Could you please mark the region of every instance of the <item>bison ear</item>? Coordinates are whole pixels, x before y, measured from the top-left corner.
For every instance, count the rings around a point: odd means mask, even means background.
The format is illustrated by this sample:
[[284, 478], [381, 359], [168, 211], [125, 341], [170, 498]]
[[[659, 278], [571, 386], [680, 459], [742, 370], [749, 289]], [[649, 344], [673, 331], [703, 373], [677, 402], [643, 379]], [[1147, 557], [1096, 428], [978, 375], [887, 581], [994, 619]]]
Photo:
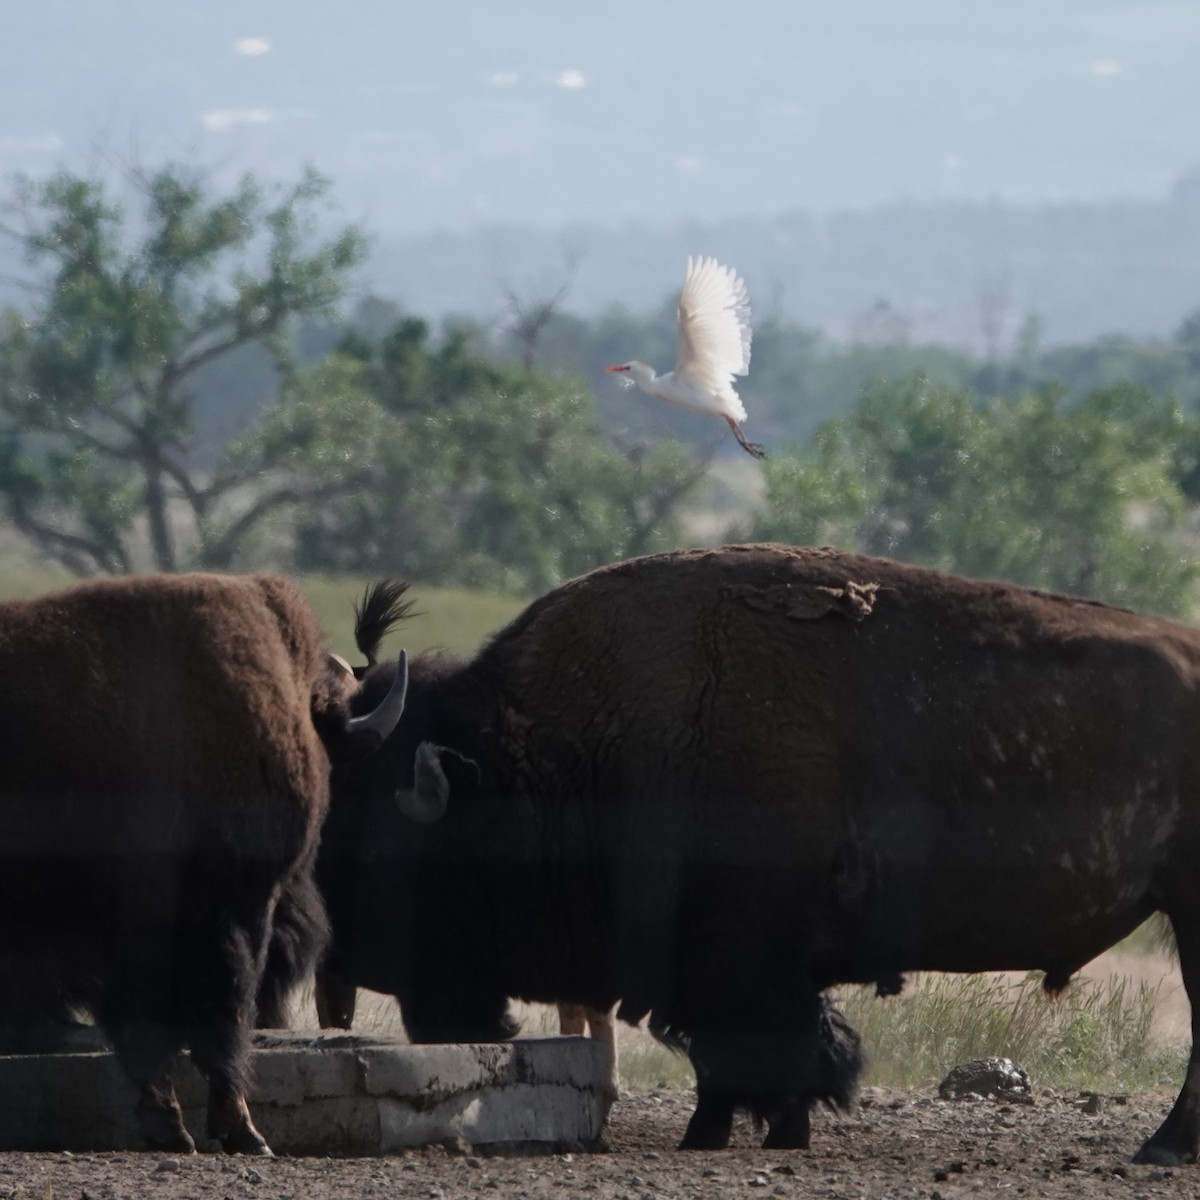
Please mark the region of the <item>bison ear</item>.
[[447, 808], [450, 786], [440, 762], [440, 754], [443, 748], [427, 741], [422, 741], [417, 748], [414, 767], [414, 786], [412, 790], [401, 790], [397, 792], [397, 802], [404, 815], [421, 824], [432, 824], [441, 819]]

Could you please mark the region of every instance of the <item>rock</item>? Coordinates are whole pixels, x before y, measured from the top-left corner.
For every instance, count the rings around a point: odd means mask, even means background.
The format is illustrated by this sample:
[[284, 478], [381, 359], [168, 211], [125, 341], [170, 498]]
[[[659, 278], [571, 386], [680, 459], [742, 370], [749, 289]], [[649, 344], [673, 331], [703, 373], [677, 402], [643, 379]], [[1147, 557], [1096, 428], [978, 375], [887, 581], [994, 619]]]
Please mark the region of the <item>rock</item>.
[[939, 1095], [944, 1099], [967, 1099], [971, 1094], [1007, 1101], [1028, 1102], [1032, 1095], [1027, 1072], [1007, 1058], [990, 1057], [968, 1061], [953, 1068], [939, 1086]]

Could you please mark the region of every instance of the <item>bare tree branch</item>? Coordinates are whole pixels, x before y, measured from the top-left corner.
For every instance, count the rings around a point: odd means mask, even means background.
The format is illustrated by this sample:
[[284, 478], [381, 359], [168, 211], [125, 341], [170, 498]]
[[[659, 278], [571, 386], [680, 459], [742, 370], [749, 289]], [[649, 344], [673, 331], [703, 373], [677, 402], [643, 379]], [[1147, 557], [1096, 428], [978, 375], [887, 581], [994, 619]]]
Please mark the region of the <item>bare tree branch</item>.
[[106, 442], [102, 439], [85, 430], [78, 429], [73, 431], [73, 435], [80, 444], [115, 459], [130, 461], [137, 461], [140, 456], [137, 448], [130, 446], [120, 446]]
[[640, 514], [636, 510], [636, 505], [630, 504], [628, 510], [633, 530], [629, 548], [630, 554], [636, 555], [646, 552], [650, 547], [651, 540], [655, 531], [689, 491], [702, 479], [711, 465], [714, 452], [711, 448], [704, 457], [693, 461], [693, 469], [672, 485], [651, 496], [648, 510]]
[[201, 554], [201, 562], [208, 567], [228, 567], [239, 543], [254, 526], [270, 513], [289, 505], [308, 504], [334, 498], [362, 484], [369, 477], [369, 471], [363, 470], [334, 481], [312, 482], [291, 481], [263, 494], [224, 531], [218, 539], [205, 547]]
[[130, 565], [123, 552], [118, 550], [115, 555], [107, 550], [101, 543], [56, 529], [39, 521], [21, 508], [9, 511], [10, 518], [21, 533], [36, 545], [48, 557], [64, 566], [74, 574], [84, 576], [95, 574], [99, 571], [116, 572], [128, 572]]
[[168, 456], [163, 445], [154, 441], [133, 418], [118, 409], [108, 410], [105, 415], [132, 438], [136, 445], [124, 449], [107, 446], [87, 433], [76, 435], [98, 449], [115, 457], [141, 462], [147, 474], [156, 472], [165, 475], [173, 481], [196, 515], [201, 518], [207, 513], [210, 501], [206, 493], [197, 487], [184, 466]]
[[536, 362], [538, 342], [545, 328], [553, 318], [559, 306], [571, 289], [582, 255], [577, 247], [565, 244], [562, 249], [563, 263], [563, 279], [551, 295], [535, 300], [523, 300], [509, 280], [494, 272], [493, 277], [496, 285], [505, 298], [511, 321], [511, 333], [521, 347], [521, 363], [527, 369], [532, 369]]

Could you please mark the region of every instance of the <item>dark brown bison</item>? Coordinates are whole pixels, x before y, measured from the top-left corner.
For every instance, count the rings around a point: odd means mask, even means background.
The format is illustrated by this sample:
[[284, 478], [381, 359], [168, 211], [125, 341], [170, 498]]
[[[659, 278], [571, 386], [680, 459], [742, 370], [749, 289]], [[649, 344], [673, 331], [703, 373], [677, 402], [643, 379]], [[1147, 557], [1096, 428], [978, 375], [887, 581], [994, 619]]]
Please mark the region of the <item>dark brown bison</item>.
[[[350, 1025], [356, 985], [398, 997], [410, 1037], [417, 1041], [489, 1040], [513, 1034], [506, 997], [608, 1010], [621, 998], [620, 1017], [637, 1022], [649, 1014], [653, 1033], [689, 1054], [698, 1072], [701, 1106], [684, 1145], [725, 1144], [735, 1104], [743, 1104], [770, 1124], [767, 1145], [806, 1144], [810, 1102], [849, 1103], [862, 1064], [857, 1037], [812, 985], [803, 962], [779, 947], [769, 926], [744, 929], [732, 909], [711, 914], [703, 908], [707, 877], [689, 877], [684, 860], [695, 857], [691, 794], [678, 790], [684, 748], [661, 744], [640, 769], [638, 745], [622, 760], [621, 723], [640, 720], [633, 696], [598, 701], [611, 680], [593, 653], [617, 668], [627, 649], [618, 637], [604, 650], [583, 636], [571, 651], [547, 645], [544, 674], [535, 667], [537, 613], [570, 595], [583, 602], [569, 620], [586, 626], [587, 581], [579, 581], [535, 604], [469, 665], [443, 656], [421, 656], [412, 662], [405, 724], [380, 752], [378, 769], [334, 771], [334, 801], [323, 834], [316, 873], [334, 925], [334, 943], [318, 977], [317, 1002], [323, 1024]], [[359, 615], [356, 633], [369, 661], [399, 595], [395, 588], [378, 594]], [[722, 949], [713, 957], [701, 945], [708, 933], [727, 939], [735, 928], [738, 941], [774, 947], [756, 959]], [[763, 1013], [776, 1014], [790, 1062], [777, 1062], [776, 1031], [759, 1028]], [[708, 1129], [713, 1104], [728, 1105], [724, 1128]], [[364, 692], [374, 696], [387, 671], [368, 673]], [[678, 670], [684, 671], [683, 651], [663, 646]], [[632, 676], [643, 705], [653, 699]], [[734, 866], [699, 861], [705, 872]]]
[[[895, 991], [905, 970], [1043, 969], [1050, 991], [1157, 910], [1169, 914], [1192, 1004], [1200, 993], [1200, 631], [1112, 607], [828, 550], [753, 545], [640, 558], [589, 573], [537, 600], [467, 663], [438, 657], [414, 662], [406, 719], [373, 760], [337, 769], [318, 877], [331, 905], [334, 964], [352, 962], [377, 974], [366, 985], [396, 993], [415, 1039], [502, 1037], [506, 996], [619, 1008], [685, 1046], [697, 1072], [697, 1103], [683, 1145], [724, 1146], [734, 1110], [742, 1105], [768, 1121], [768, 1145], [804, 1146], [810, 1097], [839, 1092], [850, 1043], [821, 1035], [836, 1019], [819, 1003], [820, 989], [850, 981]], [[1180, 1095], [1167, 1119], [1138, 1152], [1139, 1161], [1176, 1164], [1200, 1150], [1200, 1060], [1195, 1047]], [[366, 897], [383, 877], [391, 878], [385, 943]], [[366, 678], [364, 705], [388, 686], [384, 673]]]
[[0, 722], [5, 732], [5, 768], [0, 781], [0, 1022], [6, 1042], [18, 1043], [41, 1024], [74, 1008], [91, 1011], [141, 1092], [138, 1112], [148, 1145], [159, 1148], [192, 1149], [170, 1081], [173, 1057], [186, 1046], [209, 1082], [208, 1131], [230, 1151], [270, 1153], [245, 1104], [250, 1036], [259, 984], [273, 1005], [318, 950], [325, 919], [310, 880], [316, 841], [327, 804], [329, 761], [374, 748], [393, 726], [404, 700], [400, 673], [379, 711], [351, 721], [345, 701], [357, 685], [326, 654], [315, 618], [297, 590], [283, 578], [192, 575], [99, 581], [39, 599], [0, 604]]
[[[376, 667], [379, 647], [388, 630], [410, 615], [411, 603], [405, 599], [407, 584], [385, 581], [369, 589], [362, 603], [355, 608], [355, 632], [357, 644], [367, 659], [367, 666], [350, 668], [357, 679], [361, 679]], [[612, 1009], [601, 1012], [576, 1004], [562, 1003], [557, 1005], [560, 1035], [581, 1036], [588, 1034], [602, 1046], [606, 1070], [604, 1097], [609, 1105], [617, 1099], [619, 1091], [618, 1049]], [[322, 1028], [352, 1029], [357, 1002], [354, 964], [338, 971], [329, 960], [317, 974], [314, 996], [319, 1022]], [[384, 878], [378, 899], [381, 907], [372, 926], [386, 925], [387, 905], [391, 897], [390, 881]], [[264, 1025], [286, 1023], [286, 1006], [278, 1004], [268, 1010], [277, 1015], [277, 1021], [264, 1020]], [[297, 906], [299, 918], [316, 906], [310, 896], [306, 905], [303, 896]], [[264, 1002], [260, 995], [260, 1013], [264, 1012]], [[320, 917], [325, 917], [324, 907], [319, 907]], [[371, 973], [378, 983], [379, 975], [377, 971]], [[294, 973], [285, 973], [289, 981]], [[386, 958], [386, 948], [379, 951]]]

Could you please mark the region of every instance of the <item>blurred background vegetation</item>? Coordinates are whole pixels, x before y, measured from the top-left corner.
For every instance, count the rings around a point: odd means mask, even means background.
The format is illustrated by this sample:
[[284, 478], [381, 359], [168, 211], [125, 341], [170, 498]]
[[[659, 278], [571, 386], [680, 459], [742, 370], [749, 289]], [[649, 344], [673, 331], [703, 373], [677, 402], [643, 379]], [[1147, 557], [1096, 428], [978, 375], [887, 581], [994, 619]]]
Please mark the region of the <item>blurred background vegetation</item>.
[[[1187, 617], [1194, 610], [1200, 469], [1200, 309], [1165, 341], [1110, 336], [1085, 345], [1043, 347], [1036, 317], [1028, 317], [1010, 346], [994, 343], [985, 355], [913, 342], [903, 317], [883, 305], [843, 343], [777, 318], [757, 323], [751, 373], [743, 386], [750, 434], [771, 452], [764, 467], [748, 461], [716, 424], [616, 388], [601, 367], [637, 356], [668, 370], [675, 342], [672, 289], [656, 314], [611, 313], [586, 321], [564, 310], [566, 287], [538, 302], [510, 292], [506, 318], [489, 325], [409, 314], [361, 289], [370, 242], [359, 228], [329, 229], [329, 185], [311, 172], [283, 190], [247, 178], [221, 196], [184, 166], [136, 175], [138, 205], [120, 205], [98, 180], [67, 173], [12, 182], [2, 229], [26, 254], [25, 300], [0, 316], [0, 570], [54, 566], [66, 576], [149, 569], [274, 567], [319, 576], [397, 575], [437, 586], [528, 596], [604, 561], [682, 545], [755, 538], [837, 545]], [[28, 590], [40, 576], [15, 574], [7, 591]]]
[[[766, 464], [751, 462], [715, 424], [615, 388], [602, 366], [638, 357], [668, 370], [675, 352], [674, 292], [650, 315], [617, 310], [587, 321], [565, 311], [566, 287], [539, 302], [510, 293], [506, 320], [488, 325], [403, 312], [356, 284], [371, 249], [363, 230], [327, 228], [328, 184], [314, 173], [279, 191], [246, 177], [232, 194], [217, 195], [183, 166], [137, 176], [140, 207], [122, 207], [97, 180], [68, 174], [13, 182], [0, 230], [21, 244], [28, 266], [23, 302], [0, 312], [0, 597], [31, 595], [88, 574], [142, 570], [279, 568], [299, 576], [336, 650], [358, 662], [351, 634], [353, 599], [379, 574], [418, 580], [417, 613], [401, 634], [406, 647], [470, 651], [537, 593], [574, 574], [633, 553], [746, 538], [829, 544], [1106, 600], [1183, 618], [1196, 615], [1200, 501], [1200, 309], [1164, 341], [1111, 336], [1084, 345], [1045, 347], [1032, 316], [1009, 347], [994, 343], [985, 355], [914, 342], [904, 319], [883, 304], [844, 343], [778, 318], [758, 321], [745, 395], [749, 434], [769, 447]], [[1079, 1088], [1115, 1074], [1125, 1086], [1154, 1086], [1180, 1070], [1179, 1037], [1154, 1031], [1158, 977], [1096, 979], [1052, 1006], [1029, 980], [917, 978], [902, 998], [880, 1002], [865, 989], [846, 989], [844, 1004], [876, 1056], [872, 1081], [901, 1084], [932, 1080], [962, 1058], [991, 1053], [1021, 1057], [1040, 1083]], [[635, 1031], [622, 1031], [627, 1087], [686, 1084], [688, 1065]], [[530, 1032], [551, 1030], [551, 1014], [533, 1013]], [[394, 1006], [379, 999], [381, 1021], [395, 1021]], [[1166, 971], [1153, 946], [1137, 952]]]

